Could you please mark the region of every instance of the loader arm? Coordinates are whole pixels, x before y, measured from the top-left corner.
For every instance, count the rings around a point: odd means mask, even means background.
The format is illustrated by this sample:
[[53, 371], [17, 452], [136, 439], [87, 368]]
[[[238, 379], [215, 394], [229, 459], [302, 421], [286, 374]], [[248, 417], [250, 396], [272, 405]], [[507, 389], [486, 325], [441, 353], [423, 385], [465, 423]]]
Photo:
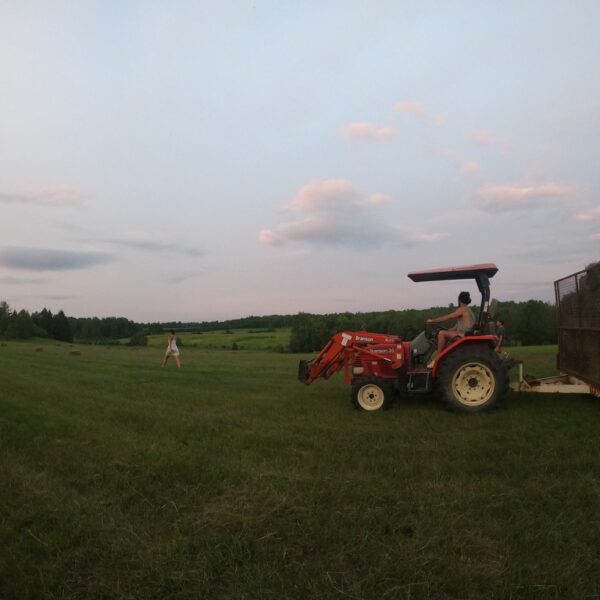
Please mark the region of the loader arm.
[[316, 379], [321, 378], [328, 379], [331, 375], [344, 367], [345, 359], [348, 343], [352, 336], [344, 332], [334, 335], [316, 357], [310, 361], [301, 360], [299, 364], [298, 379], [302, 382], [308, 385]]
[[[345, 331], [334, 335], [316, 357], [309, 361], [301, 360], [299, 364], [298, 379], [307, 385], [319, 378], [327, 379], [336, 372], [344, 368], [349, 369], [353, 359], [360, 355], [379, 363], [388, 365], [392, 368], [398, 368], [403, 362], [403, 351], [400, 346], [402, 339], [393, 335], [372, 333], [364, 331], [350, 332]], [[351, 379], [348, 370], [346, 370], [346, 379]], [[381, 354], [382, 344], [386, 355]]]

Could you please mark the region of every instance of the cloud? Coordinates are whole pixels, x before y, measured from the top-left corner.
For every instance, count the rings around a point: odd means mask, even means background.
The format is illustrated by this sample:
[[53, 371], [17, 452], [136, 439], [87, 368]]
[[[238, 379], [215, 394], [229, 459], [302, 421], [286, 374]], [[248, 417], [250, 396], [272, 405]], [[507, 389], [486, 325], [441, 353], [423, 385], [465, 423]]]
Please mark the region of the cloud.
[[574, 189], [568, 186], [551, 183], [533, 185], [491, 185], [485, 186], [475, 193], [474, 200], [479, 209], [485, 212], [496, 213], [535, 209], [545, 207], [548, 203], [571, 198], [574, 193]]
[[105, 253], [89, 251], [74, 251], [24, 247], [8, 247], [0, 250], [0, 265], [10, 268], [31, 271], [62, 271], [83, 269], [114, 261], [114, 256]]
[[597, 206], [589, 210], [575, 215], [576, 220], [583, 222], [588, 222], [593, 221], [600, 220], [600, 206]]
[[380, 206], [388, 203], [391, 201], [391, 197], [389, 195], [381, 193], [376, 193], [369, 196], [366, 203], [375, 206]]
[[138, 250], [159, 253], [170, 252], [195, 257], [203, 256], [204, 252], [197, 248], [189, 247], [164, 239], [159, 239], [165, 237], [164, 234], [154, 234], [146, 232], [141, 232], [137, 231], [125, 236], [101, 240], [105, 243], [111, 244], [123, 247], [132, 248]]
[[501, 136], [494, 132], [486, 129], [478, 129], [468, 132], [468, 138], [471, 143], [478, 147], [489, 148], [504, 155], [512, 153], [516, 150], [516, 146], [514, 142]]
[[378, 127], [370, 123], [358, 122], [350, 123], [343, 126], [343, 130], [348, 137], [353, 138], [367, 138], [379, 140], [389, 140], [394, 138], [396, 133], [395, 129], [391, 127]]
[[447, 237], [446, 233], [435, 232], [437, 233], [415, 233], [408, 237], [416, 244], [423, 243], [434, 243], [442, 240]]
[[600, 241], [600, 233], [594, 233], [596, 234], [592, 234], [590, 238], [593, 241]]
[[0, 192], [0, 203], [9, 203], [35, 205], [51, 207], [74, 206], [82, 205], [84, 196], [80, 191], [68, 186], [50, 186], [46, 187], [31, 188], [20, 192], [11, 193], [9, 192]]
[[471, 177], [480, 174], [482, 170], [481, 165], [477, 162], [472, 160], [468, 160], [459, 155], [458, 153], [452, 150], [444, 150], [440, 154], [451, 163], [456, 169], [461, 177]]
[[470, 132], [469, 137], [470, 141], [474, 144], [480, 146], [488, 146], [496, 144], [498, 140], [494, 134], [488, 130], [478, 129]]
[[415, 102], [399, 102], [393, 107], [396, 112], [401, 112], [411, 114], [416, 117], [427, 121], [437, 127], [445, 127], [447, 124], [447, 118], [431, 113], [423, 104]]
[[23, 278], [11, 276], [6, 276], [4, 277], [0, 277], [0, 284], [8, 285], [17, 284], [15, 285], [24, 284], [36, 284], [45, 282], [45, 280], [40, 278]]
[[162, 278], [166, 283], [175, 284], [181, 283], [187, 280], [201, 275], [201, 272], [185, 272], [181, 273], [176, 273], [164, 275]]
[[473, 161], [465, 160], [459, 161], [458, 168], [460, 175], [469, 176], [474, 175], [480, 172], [481, 168], [477, 162]]
[[394, 110], [401, 112], [406, 112], [411, 113], [419, 117], [423, 117], [427, 114], [425, 109], [423, 105], [415, 102], [401, 102], [394, 105]]
[[403, 245], [412, 245], [426, 241], [426, 237], [416, 238], [411, 234], [390, 223], [385, 214], [385, 210], [390, 198], [384, 194], [368, 194], [356, 187], [352, 182], [345, 180], [324, 180], [309, 184], [300, 189], [290, 203], [282, 209], [282, 213], [286, 220], [274, 229], [264, 229], [259, 232], [259, 243], [275, 247], [292, 242], [315, 243], [325, 245], [370, 246], [378, 246], [388, 243], [397, 243]]
[[275, 246], [281, 245], [284, 241], [283, 239], [271, 230], [264, 229], [259, 232], [259, 242], [264, 245], [268, 245]]

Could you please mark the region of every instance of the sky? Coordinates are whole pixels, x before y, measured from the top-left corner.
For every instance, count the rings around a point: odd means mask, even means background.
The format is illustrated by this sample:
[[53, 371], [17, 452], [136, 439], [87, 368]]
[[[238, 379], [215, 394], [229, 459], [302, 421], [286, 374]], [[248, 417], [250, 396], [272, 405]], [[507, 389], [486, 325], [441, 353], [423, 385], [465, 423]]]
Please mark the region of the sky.
[[223, 320], [253, 315], [399, 310], [450, 304], [462, 289], [477, 293], [474, 282], [413, 283], [406, 276], [410, 271], [492, 262], [500, 268], [492, 282], [492, 295], [502, 301], [554, 300], [553, 282], [600, 259], [600, 77], [599, 1], [595, 0], [410, 1], [398, 0], [205, 0], [188, 1], [0, 0], [0, 298], [16, 309], [64, 311], [69, 316], [124, 316], [137, 322]]

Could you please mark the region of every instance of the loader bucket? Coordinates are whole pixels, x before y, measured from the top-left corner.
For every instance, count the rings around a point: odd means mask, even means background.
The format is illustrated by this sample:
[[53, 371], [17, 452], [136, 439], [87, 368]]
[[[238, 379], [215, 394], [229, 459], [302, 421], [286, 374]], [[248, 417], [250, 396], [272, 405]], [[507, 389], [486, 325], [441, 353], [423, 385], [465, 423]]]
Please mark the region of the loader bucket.
[[298, 377], [299, 381], [308, 385], [309, 373], [308, 360], [300, 360], [298, 368]]

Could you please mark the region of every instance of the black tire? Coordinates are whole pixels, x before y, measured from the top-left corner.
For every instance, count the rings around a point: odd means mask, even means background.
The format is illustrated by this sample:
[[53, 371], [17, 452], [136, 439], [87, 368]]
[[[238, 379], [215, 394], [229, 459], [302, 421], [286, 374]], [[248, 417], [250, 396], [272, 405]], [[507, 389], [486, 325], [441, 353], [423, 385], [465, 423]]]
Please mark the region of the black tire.
[[394, 388], [392, 382], [384, 378], [375, 376], [364, 376], [356, 379], [353, 384], [351, 395], [353, 403], [356, 409], [370, 412], [390, 408], [393, 400], [394, 392]]
[[437, 380], [437, 387], [449, 408], [466, 412], [478, 412], [494, 409], [506, 396], [509, 389], [509, 383], [508, 370], [499, 358], [493, 349], [474, 345], [459, 347], [446, 357], [440, 368]]

